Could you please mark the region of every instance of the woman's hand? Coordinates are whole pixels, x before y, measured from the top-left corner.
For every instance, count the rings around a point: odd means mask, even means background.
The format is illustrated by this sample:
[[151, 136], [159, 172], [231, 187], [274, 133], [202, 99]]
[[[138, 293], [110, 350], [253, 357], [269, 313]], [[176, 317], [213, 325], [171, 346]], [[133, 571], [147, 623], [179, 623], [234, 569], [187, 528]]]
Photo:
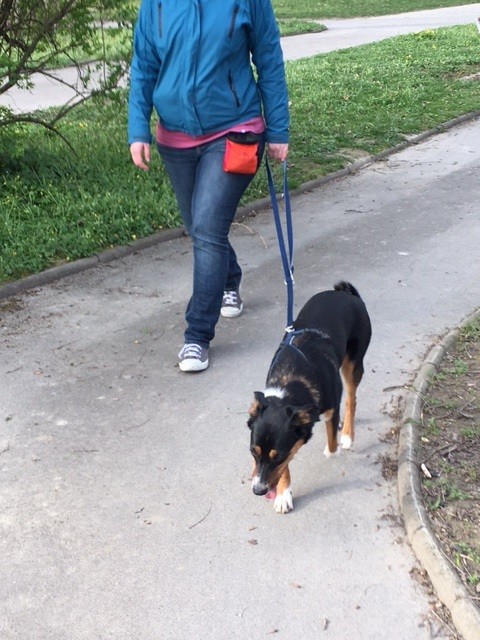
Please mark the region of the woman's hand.
[[288, 144], [280, 143], [268, 143], [267, 149], [267, 153], [268, 157], [274, 160], [281, 161], [286, 160], [288, 153]]
[[130, 151], [131, 157], [135, 165], [139, 168], [145, 171], [149, 169], [148, 163], [150, 162], [150, 144], [145, 143], [141, 142], [135, 142], [130, 145]]

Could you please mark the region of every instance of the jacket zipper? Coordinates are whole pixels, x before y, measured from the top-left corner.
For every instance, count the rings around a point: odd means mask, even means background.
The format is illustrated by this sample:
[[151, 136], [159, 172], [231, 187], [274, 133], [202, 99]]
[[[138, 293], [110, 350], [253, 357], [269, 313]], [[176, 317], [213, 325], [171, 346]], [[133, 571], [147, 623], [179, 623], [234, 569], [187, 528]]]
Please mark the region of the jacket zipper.
[[228, 82], [231, 90], [234, 97], [237, 108], [240, 107], [240, 101], [233, 82], [233, 78], [231, 72], [232, 71], [229, 71], [228, 76]]
[[239, 11], [239, 5], [237, 2], [234, 6], [231, 20], [228, 32], [228, 38], [231, 39], [233, 35], [235, 25], [236, 17]]
[[159, 1], [157, 9], [158, 25], [158, 33], [159, 37], [162, 37], [163, 33], [162, 16], [162, 3], [160, 2]]

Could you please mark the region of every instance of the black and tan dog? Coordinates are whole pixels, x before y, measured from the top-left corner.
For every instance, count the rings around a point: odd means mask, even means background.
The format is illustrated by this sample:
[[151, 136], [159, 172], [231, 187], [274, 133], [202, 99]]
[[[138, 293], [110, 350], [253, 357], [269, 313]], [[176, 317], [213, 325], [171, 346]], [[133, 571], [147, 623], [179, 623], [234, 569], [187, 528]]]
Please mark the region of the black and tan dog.
[[293, 331], [286, 334], [275, 355], [268, 372], [265, 392], [255, 392], [249, 411], [248, 425], [251, 431], [251, 450], [255, 463], [252, 481], [254, 494], [275, 498], [274, 507], [277, 512], [285, 513], [293, 508], [290, 480], [289, 463], [301, 446], [310, 439], [314, 423], [323, 415], [326, 423], [327, 439], [325, 455], [330, 456], [337, 451], [337, 433], [340, 421], [340, 404], [342, 392], [342, 378], [346, 396], [345, 413], [341, 435], [342, 448], [349, 449], [354, 439], [354, 421], [356, 405], [356, 391], [364, 373], [363, 360], [371, 338], [371, 324], [365, 305], [355, 287], [347, 282], [339, 282], [332, 290], [315, 294], [303, 307], [293, 325]]

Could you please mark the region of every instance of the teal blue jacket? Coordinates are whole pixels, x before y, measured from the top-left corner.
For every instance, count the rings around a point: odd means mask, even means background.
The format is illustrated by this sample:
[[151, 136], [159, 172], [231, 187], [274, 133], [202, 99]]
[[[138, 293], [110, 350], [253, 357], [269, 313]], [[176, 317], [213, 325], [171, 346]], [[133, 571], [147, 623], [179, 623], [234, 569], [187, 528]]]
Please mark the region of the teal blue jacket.
[[142, 0], [134, 33], [134, 50], [131, 64], [128, 121], [128, 141], [151, 143], [150, 118], [154, 107], [164, 128], [195, 136], [226, 130], [235, 125], [263, 114], [266, 122], [266, 140], [272, 143], [287, 143], [289, 127], [288, 98], [279, 35], [270, 0]]

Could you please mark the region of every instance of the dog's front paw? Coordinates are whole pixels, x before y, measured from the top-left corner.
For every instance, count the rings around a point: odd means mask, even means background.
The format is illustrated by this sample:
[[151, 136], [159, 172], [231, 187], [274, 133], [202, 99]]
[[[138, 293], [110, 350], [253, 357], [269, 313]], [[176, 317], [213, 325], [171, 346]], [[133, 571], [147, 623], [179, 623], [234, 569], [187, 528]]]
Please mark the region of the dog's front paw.
[[340, 436], [340, 440], [342, 449], [349, 449], [351, 448], [353, 443], [352, 439], [350, 435], [343, 434]]
[[327, 457], [329, 457], [340, 454], [339, 453], [340, 451], [337, 447], [336, 451], [332, 452], [329, 449], [328, 445], [326, 445], [324, 451], [324, 455]]
[[277, 513], [287, 513], [293, 509], [293, 501], [292, 494], [290, 488], [286, 488], [282, 493], [277, 495], [274, 502], [274, 508]]

